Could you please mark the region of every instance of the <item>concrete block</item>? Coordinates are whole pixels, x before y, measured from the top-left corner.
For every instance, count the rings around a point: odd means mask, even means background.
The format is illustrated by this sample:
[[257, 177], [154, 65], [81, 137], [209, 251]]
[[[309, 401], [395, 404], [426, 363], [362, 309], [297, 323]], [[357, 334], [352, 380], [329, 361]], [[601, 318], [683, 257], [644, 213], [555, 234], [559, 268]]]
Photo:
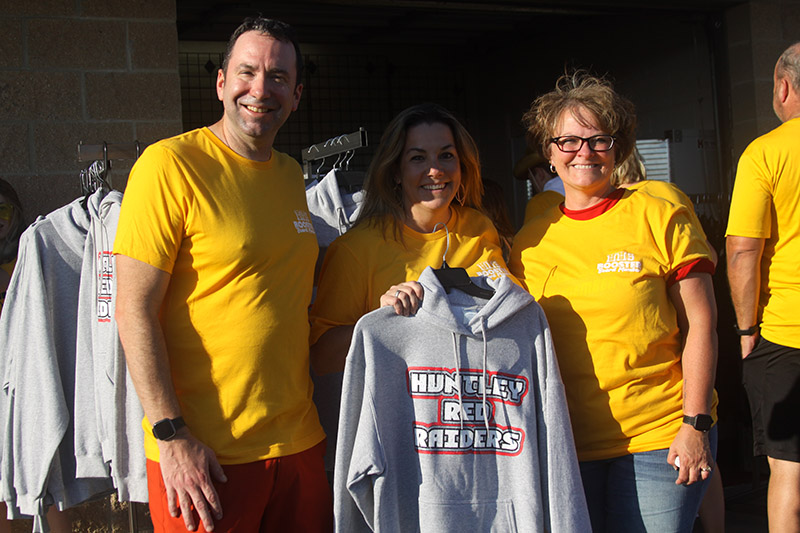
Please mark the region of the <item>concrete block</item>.
[[742, 122], [750, 121], [754, 121], [757, 115], [756, 108], [756, 101], [757, 95], [755, 91], [755, 83], [751, 81], [735, 84], [731, 86], [731, 98], [732, 124], [736, 125]]
[[741, 42], [728, 47], [728, 60], [731, 83], [734, 84], [752, 81], [754, 76], [752, 43], [748, 42]]
[[88, 162], [79, 162], [77, 156], [77, 145], [81, 141], [85, 144], [100, 144], [104, 141], [111, 143], [125, 143], [134, 141], [134, 130], [131, 122], [104, 122], [100, 123], [82, 122], [57, 122], [55, 123], [38, 123], [33, 126], [33, 132], [35, 156], [35, 168], [40, 172], [74, 172], [77, 180], [79, 170], [88, 166]]
[[778, 1], [751, 1], [751, 29], [753, 41], [768, 40], [779, 38], [782, 32], [781, 7]]
[[0, 79], [0, 120], [66, 120], [80, 118], [82, 105], [81, 101], [80, 74], [68, 72], [49, 72], [5, 71]]
[[130, 22], [128, 28], [128, 37], [130, 42], [132, 65], [134, 69], [177, 69], [178, 61], [178, 42], [177, 29], [174, 22]]
[[731, 44], [748, 43], [752, 39], [750, 21], [750, 14], [751, 6], [748, 2], [725, 10], [724, 16], [724, 22], [728, 43]]
[[0, 13], [7, 16], [35, 16], [39, 15], [52, 16], [68, 16], [75, 15], [77, 9], [75, 0], [40, 0], [32, 1], [10, 0], [0, 0]]
[[9, 178], [8, 180], [16, 190], [22, 203], [26, 221], [31, 222], [39, 215], [45, 215], [79, 197], [81, 192], [79, 178], [72, 173], [52, 175], [35, 174], [30, 176]]
[[783, 41], [776, 39], [765, 41], [753, 41], [752, 48], [754, 75], [754, 79], [758, 81], [773, 83], [774, 68], [777, 60], [787, 46]]
[[7, 173], [26, 172], [31, 170], [31, 165], [29, 135], [28, 125], [23, 124], [0, 124], [0, 174]]
[[799, 38], [798, 33], [800, 29], [800, 3], [796, 2], [795, 3], [782, 5], [781, 19], [782, 23], [782, 38], [787, 41], [787, 46]]
[[136, 137], [141, 143], [151, 144], [159, 140], [177, 135], [184, 131], [181, 121], [178, 120], [174, 121], [140, 122], [135, 124]]
[[92, 17], [119, 17], [129, 19], [166, 19], [174, 21], [176, 17], [176, 0], [81, 0], [82, 15]]
[[735, 168], [741, 155], [749, 144], [760, 135], [758, 129], [756, 120], [752, 119], [737, 124], [733, 127], [732, 138], [732, 145], [734, 157], [733, 162]]
[[179, 75], [175, 73], [86, 73], [85, 78], [88, 117], [94, 120], [180, 120], [181, 111]]
[[29, 63], [32, 68], [54, 68], [94, 70], [113, 69], [123, 69], [127, 67], [126, 24], [121, 21], [100, 21], [77, 19], [34, 19], [29, 22], [29, 36], [28, 43]]
[[14, 18], [4, 18], [0, 20], [0, 68], [18, 68], [23, 66], [23, 29], [25, 24], [22, 20]]

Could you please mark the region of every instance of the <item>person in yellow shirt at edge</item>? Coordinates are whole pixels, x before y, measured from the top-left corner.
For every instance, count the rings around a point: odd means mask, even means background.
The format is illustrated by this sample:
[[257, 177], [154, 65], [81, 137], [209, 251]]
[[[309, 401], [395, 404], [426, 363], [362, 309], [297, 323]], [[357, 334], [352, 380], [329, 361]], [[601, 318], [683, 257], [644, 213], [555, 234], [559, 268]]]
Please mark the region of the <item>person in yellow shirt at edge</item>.
[[440, 268], [446, 251], [447, 266], [465, 268], [470, 276], [487, 276], [494, 278], [508, 274], [498, 233], [490, 220], [481, 211], [482, 184], [478, 151], [473, 138], [451, 113], [439, 105], [427, 103], [413, 106], [399, 113], [387, 127], [367, 172], [364, 204], [354, 227], [331, 244], [322, 265], [316, 298], [311, 309], [311, 362], [316, 373], [321, 374], [342, 371], [354, 326], [361, 316], [383, 305], [392, 305], [399, 314], [409, 315], [422, 298], [422, 288], [416, 281], [426, 267]]
[[609, 83], [580, 70], [561, 76], [554, 90], [537, 98], [524, 118], [531, 141], [538, 144], [565, 184], [564, 202], [551, 206], [527, 222], [515, 238], [508, 267], [542, 306], [549, 321], [567, 397], [585, 494], [594, 531], [690, 531], [714, 466], [716, 396], [713, 386], [717, 350], [716, 309], [711, 278], [713, 267], [711, 252], [701, 231], [694, 225], [687, 209], [639, 191], [615, 187], [610, 180], [614, 167], [629, 156], [634, 147], [636, 119], [632, 103], [615, 92]]

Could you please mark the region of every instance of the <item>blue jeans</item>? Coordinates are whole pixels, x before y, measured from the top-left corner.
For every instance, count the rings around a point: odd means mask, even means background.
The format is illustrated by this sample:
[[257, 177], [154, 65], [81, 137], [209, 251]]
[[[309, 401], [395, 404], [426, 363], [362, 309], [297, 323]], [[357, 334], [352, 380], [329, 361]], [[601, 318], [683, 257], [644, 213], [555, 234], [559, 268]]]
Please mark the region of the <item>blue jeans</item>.
[[[667, 462], [668, 448], [654, 451], [637, 453], [605, 460], [580, 462], [580, 469], [590, 517], [594, 533], [612, 532], [619, 533], [625, 532], [690, 533], [709, 479], [688, 486], [676, 485], [677, 473]], [[716, 457], [717, 439], [716, 425], [709, 433], [712, 455]]]

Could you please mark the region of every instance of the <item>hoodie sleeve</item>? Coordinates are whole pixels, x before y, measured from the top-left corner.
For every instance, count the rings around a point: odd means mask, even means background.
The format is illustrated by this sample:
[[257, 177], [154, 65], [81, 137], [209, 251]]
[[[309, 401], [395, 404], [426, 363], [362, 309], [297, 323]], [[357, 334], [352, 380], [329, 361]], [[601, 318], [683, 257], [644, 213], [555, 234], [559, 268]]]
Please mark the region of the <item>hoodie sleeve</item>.
[[377, 521], [374, 488], [375, 477], [382, 475], [384, 470], [382, 447], [378, 436], [374, 408], [370, 391], [365, 389], [365, 370], [364, 337], [362, 328], [357, 325], [346, 362], [337, 444], [334, 489], [335, 532], [346, 532], [375, 531]]
[[536, 310], [536, 320], [537, 328], [540, 332], [535, 342], [540, 394], [542, 405], [537, 411], [539, 418], [538, 446], [541, 471], [542, 494], [545, 524], [548, 531], [577, 532], [591, 531], [591, 527], [582, 483], [580, 475], [564, 387], [559, 370], [549, 327], [541, 307], [534, 302], [530, 307]]
[[[74, 353], [74, 326], [77, 309], [76, 301], [72, 312], [65, 308], [68, 299], [55, 299], [54, 294], [77, 293], [76, 274], [70, 268], [68, 273], [60, 272], [59, 287], [47, 286], [47, 279], [51, 279], [44, 264], [43, 252], [55, 248], [54, 243], [45, 241], [38, 229], [51, 223], [43, 222], [43, 226], [28, 228], [20, 240], [20, 257], [10, 289], [11, 296], [4, 310], [2, 333], [4, 338], [2, 352], [8, 360], [3, 386], [9, 400], [6, 423], [8, 427], [3, 453], [3, 483], [6, 491], [15, 491], [19, 508], [23, 514], [34, 515], [41, 511], [49, 471], [70, 420], [70, 414], [65, 399], [57, 349], [59, 334], [68, 340], [71, 336], [60, 327], [72, 322], [72, 344]], [[54, 323], [52, 309], [71, 316], [71, 320]]]

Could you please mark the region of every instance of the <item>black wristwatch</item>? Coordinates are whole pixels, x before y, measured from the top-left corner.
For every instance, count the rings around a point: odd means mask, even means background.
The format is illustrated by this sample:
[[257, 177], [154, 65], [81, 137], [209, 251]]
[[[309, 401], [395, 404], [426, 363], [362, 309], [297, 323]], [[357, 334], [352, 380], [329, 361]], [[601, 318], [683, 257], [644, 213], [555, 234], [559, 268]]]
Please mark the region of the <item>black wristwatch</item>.
[[758, 325], [755, 325], [749, 328], [745, 329], [739, 329], [737, 324], [735, 324], [734, 327], [736, 334], [740, 336], [749, 336], [755, 334], [758, 330]]
[[704, 432], [708, 432], [712, 427], [714, 423], [713, 419], [710, 415], [704, 414], [699, 414], [695, 416], [683, 416], [683, 423], [692, 426], [696, 430]]
[[174, 438], [180, 429], [185, 426], [185, 422], [182, 417], [178, 417], [174, 419], [165, 418], [159, 421], [154, 424], [152, 430], [154, 437], [159, 440], [168, 441]]

